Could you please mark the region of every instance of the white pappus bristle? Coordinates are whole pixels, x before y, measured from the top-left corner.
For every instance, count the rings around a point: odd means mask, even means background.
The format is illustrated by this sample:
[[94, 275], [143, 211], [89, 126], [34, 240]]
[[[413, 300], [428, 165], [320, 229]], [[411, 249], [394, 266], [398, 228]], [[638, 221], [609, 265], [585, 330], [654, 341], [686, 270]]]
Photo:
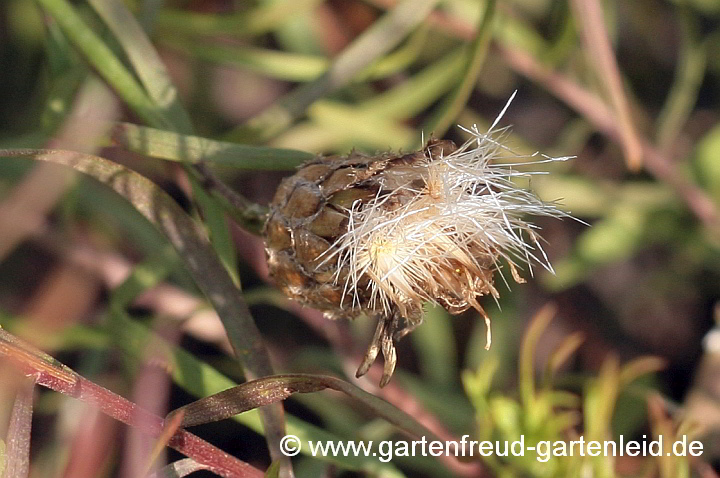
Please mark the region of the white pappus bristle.
[[[497, 296], [492, 277], [502, 267], [500, 258], [509, 264], [513, 278], [522, 281], [516, 269], [526, 267], [531, 275], [533, 262], [553, 271], [535, 233], [536, 227], [525, 220], [526, 216], [568, 217], [553, 204], [542, 201], [530, 191], [517, 185], [515, 178], [534, 174], [515, 170], [502, 159], [519, 158], [501, 143], [507, 133], [506, 128], [480, 132], [475, 126], [465, 130], [473, 136], [470, 141], [443, 157], [426, 157], [412, 165], [389, 169], [381, 180], [387, 185], [373, 200], [355, 203], [349, 212], [348, 231], [338, 239], [326, 260], [337, 261], [337, 282], [342, 284], [354, 302], [343, 307], [360, 308], [360, 297], [367, 297], [366, 288], [370, 289], [369, 309], [389, 315], [395, 309], [411, 324], [422, 321], [422, 302], [438, 303], [455, 313], [474, 307], [488, 319], [476, 298], [483, 295]], [[569, 159], [543, 157], [546, 162]]]

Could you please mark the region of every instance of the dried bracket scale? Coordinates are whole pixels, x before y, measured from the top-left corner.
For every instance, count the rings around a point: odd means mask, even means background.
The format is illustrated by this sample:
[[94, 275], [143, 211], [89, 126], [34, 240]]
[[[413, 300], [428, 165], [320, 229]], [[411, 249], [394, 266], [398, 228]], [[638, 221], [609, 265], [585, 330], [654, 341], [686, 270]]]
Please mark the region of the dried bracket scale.
[[[517, 269], [535, 262], [552, 270], [532, 226], [522, 218], [527, 214], [558, 217], [568, 216], [554, 205], [543, 202], [528, 190], [518, 186], [515, 180], [533, 173], [519, 172], [498, 160], [518, 157], [501, 144], [506, 128], [494, 130], [494, 124], [486, 134], [474, 127], [468, 131], [473, 138], [459, 148], [451, 141], [431, 139], [422, 150], [406, 154], [388, 154], [369, 156], [355, 152], [347, 156], [320, 157], [301, 166], [295, 175], [285, 179], [277, 190], [265, 228], [268, 261], [272, 278], [285, 294], [309, 306], [322, 310], [330, 318], [354, 318], [362, 314], [379, 317], [373, 340], [357, 373], [358, 377], [366, 373], [380, 351], [384, 354], [385, 364], [381, 387], [389, 381], [396, 363], [395, 342], [423, 321], [423, 302], [439, 304], [455, 315], [473, 307], [483, 316], [487, 325], [487, 348], [491, 342], [490, 319], [478, 301], [483, 295], [498, 296], [493, 277], [506, 263], [515, 282], [524, 282]], [[547, 162], [568, 159], [543, 157]]]

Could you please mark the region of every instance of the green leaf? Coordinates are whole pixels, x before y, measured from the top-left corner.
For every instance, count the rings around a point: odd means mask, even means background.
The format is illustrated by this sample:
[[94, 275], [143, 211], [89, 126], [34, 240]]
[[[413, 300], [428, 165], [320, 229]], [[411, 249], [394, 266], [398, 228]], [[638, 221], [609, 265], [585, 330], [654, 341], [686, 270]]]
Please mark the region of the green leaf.
[[173, 124], [173, 129], [179, 132], [190, 133], [192, 129], [190, 118], [180, 102], [178, 91], [172, 82], [165, 66], [154, 47], [141, 26], [122, 2], [102, 0], [87, 0], [105, 22], [123, 48], [130, 62], [152, 101]]
[[259, 7], [249, 10], [225, 15], [196, 13], [173, 9], [165, 9], [158, 13], [156, 25], [159, 29], [168, 30], [172, 32], [184, 32], [195, 35], [215, 35], [224, 34], [236, 36], [251, 36], [263, 34], [275, 29], [303, 13], [311, 11], [325, 0], [286, 0]]
[[285, 400], [295, 393], [312, 393], [327, 389], [341, 392], [363, 405], [377, 416], [383, 418], [403, 431], [416, 437], [426, 437], [433, 440], [438, 438], [407, 414], [385, 401], [347, 382], [331, 376], [308, 374], [283, 374], [254, 380], [206, 397], [191, 403], [173, 411], [168, 418], [178, 413], [183, 413], [182, 427], [188, 427], [222, 420], [247, 411]]
[[479, 73], [487, 54], [492, 36], [493, 24], [494, 23], [496, 0], [488, 0], [474, 39], [468, 48], [468, 57], [465, 70], [462, 76], [462, 81], [442, 105], [424, 125], [423, 131], [432, 133], [441, 138], [452, 124], [465, 106], [469, 97], [475, 87]]
[[166, 47], [184, 53], [201, 60], [242, 68], [273, 78], [290, 81], [303, 82], [314, 80], [324, 73], [330, 64], [330, 60], [320, 56], [311, 56], [246, 46], [239, 46], [213, 43], [177, 36], [168, 36], [160, 37], [160, 42]]
[[290, 170], [315, 157], [312, 153], [287, 149], [279, 149], [257, 146], [251, 146], [213, 140], [195, 136], [184, 135], [172, 132], [125, 123], [119, 123], [113, 130], [112, 137], [115, 144], [134, 152], [161, 159], [191, 163], [206, 161], [246, 170]]
[[174, 123], [165, 113], [146, 93], [133, 75], [101, 39], [82, 19], [71, 4], [66, 0], [36, 0], [57, 23], [71, 42], [84, 56], [103, 78], [135, 112], [152, 126], [172, 128]]

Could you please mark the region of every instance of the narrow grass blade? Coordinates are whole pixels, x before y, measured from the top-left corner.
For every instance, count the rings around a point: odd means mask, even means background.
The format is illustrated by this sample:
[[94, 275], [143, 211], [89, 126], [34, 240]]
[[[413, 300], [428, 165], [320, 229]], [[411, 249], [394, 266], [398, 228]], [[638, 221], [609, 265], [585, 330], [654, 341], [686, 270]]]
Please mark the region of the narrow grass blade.
[[624, 90], [623, 81], [612, 47], [605, 23], [603, 7], [599, 0], [574, 0], [570, 2], [574, 10], [576, 20], [582, 27], [583, 38], [587, 52], [593, 59], [591, 63], [600, 79], [603, 83], [612, 103], [615, 115], [619, 125], [619, 131], [627, 165], [629, 169], [636, 171], [641, 167], [643, 158], [642, 144], [634, 124], [628, 99]]
[[339, 391], [347, 395], [363, 405], [373, 412], [412, 436], [437, 439], [431, 432], [408, 415], [385, 401], [347, 382], [330, 376], [307, 374], [284, 374], [254, 380], [201, 399], [173, 411], [168, 418], [178, 413], [184, 414], [181, 426], [186, 427], [222, 420], [253, 409], [285, 400], [295, 393], [311, 393], [327, 389]]
[[526, 408], [531, 407], [533, 403], [536, 389], [535, 384], [533, 360], [537, 344], [540, 337], [555, 316], [556, 312], [556, 307], [550, 304], [545, 306], [535, 314], [527, 330], [521, 346], [518, 368], [519, 370], [519, 388], [521, 399]]
[[[239, 285], [240, 281], [238, 274], [238, 266], [237, 255], [234, 242], [228, 225], [226, 215], [222, 206], [200, 186], [197, 181], [193, 181], [193, 196], [198, 203], [203, 217], [203, 222], [206, 226], [212, 246], [233, 282]], [[255, 224], [254, 228], [257, 232], [261, 232], [262, 224]], [[261, 217], [266, 217], [262, 213]]]
[[29, 476], [30, 462], [30, 452], [31, 426], [33, 410], [33, 401], [34, 381], [24, 381], [20, 383], [12, 410], [6, 441], [4, 478], [25, 478]]
[[180, 258], [177, 253], [170, 245], [166, 245], [142, 262], [134, 266], [130, 274], [120, 286], [114, 288], [110, 297], [110, 301], [113, 306], [122, 309], [130, 305], [137, 295], [161, 282], [180, 262]]
[[291, 170], [308, 160], [314, 158], [313, 154], [296, 150], [244, 145], [182, 134], [120, 122], [113, 130], [112, 137], [114, 143], [131, 151], [160, 159], [191, 163], [206, 161], [246, 170]]
[[678, 18], [680, 23], [681, 39], [679, 57], [675, 72], [675, 79], [669, 94], [657, 119], [657, 132], [656, 137], [660, 151], [665, 151], [670, 147], [681, 132], [682, 127], [689, 117], [696, 102], [706, 72], [709, 43], [709, 37], [701, 37], [699, 23], [687, 7], [679, 7]]
[[462, 81], [440, 108], [423, 127], [423, 131], [433, 134], [438, 137], [442, 137], [456, 119], [466, 104], [477, 83], [477, 79], [487, 54], [492, 36], [495, 14], [496, 0], [488, 0], [485, 7], [484, 14], [480, 16], [480, 22], [478, 26], [476, 35], [469, 47], [466, 67], [462, 77]]
[[447, 54], [399, 85], [375, 96], [358, 106], [359, 110], [366, 113], [371, 113], [389, 118], [404, 119], [416, 115], [433, 103], [451, 88], [460, 77], [466, 60], [466, 51], [459, 50]]
[[[191, 394], [201, 397], [221, 392], [236, 386], [237, 384], [208, 364], [201, 361], [186, 351], [169, 343], [161, 338], [154, 335], [143, 325], [130, 319], [123, 311], [115, 311], [109, 334], [116, 340], [116, 344], [126, 353], [133, 357], [142, 357], [147, 344], [152, 340], [153, 347], [162, 347], [166, 349], [167, 356], [171, 363], [173, 381]], [[391, 478], [400, 478], [404, 476], [390, 463], [382, 463], [375, 457], [369, 456], [332, 456], [316, 457], [326, 462], [332, 463], [344, 469], [363, 471], [371, 474]], [[297, 436], [303, 442], [302, 453], [310, 455], [308, 441], [318, 442], [341, 441], [345, 438], [303, 421], [292, 415], [286, 415], [287, 433]], [[233, 419], [260, 434], [266, 434], [260, 418], [259, 409], [253, 409], [238, 415], [234, 415]]]
[[197, 13], [174, 9], [164, 9], [159, 12], [156, 23], [157, 29], [175, 32], [181, 32], [196, 35], [218, 35], [223, 34], [243, 37], [259, 35], [275, 29], [296, 16], [310, 11], [325, 0], [286, 0], [265, 5], [246, 11], [223, 15]]
[[137, 80], [93, 30], [83, 21], [74, 8], [67, 0], [36, 0], [41, 5], [57, 23], [71, 42], [84, 56], [103, 78], [135, 112], [152, 126], [159, 127], [172, 128], [172, 122], [147, 94]]
[[320, 56], [305, 55], [261, 48], [213, 43], [185, 37], [168, 35], [160, 38], [160, 43], [166, 47], [205, 61], [246, 69], [268, 77], [287, 81], [304, 82], [316, 79], [326, 71], [331, 61]]
[[[230, 45], [205, 41], [178, 35], [164, 35], [157, 40], [164, 46], [205, 61], [246, 69], [268, 77], [289, 81], [306, 82], [314, 80], [327, 71], [331, 64], [330, 60], [324, 57], [239, 45]], [[375, 62], [356, 77], [355, 81], [368, 81], [384, 78], [407, 68], [420, 54], [427, 38], [427, 29], [423, 28], [413, 35], [404, 46]]]
[[190, 117], [180, 102], [178, 92], [171, 80], [166, 68], [142, 27], [122, 2], [111, 0], [87, 0], [104, 21], [125, 51], [129, 60], [142, 84], [150, 97], [155, 104], [172, 123], [177, 132], [190, 133], [192, 129]]
[[[221, 319], [237, 359], [249, 377], [254, 378], [273, 374], [269, 356], [239, 287], [233, 280], [215, 253], [199, 225], [190, 218], [171, 197], [148, 179], [120, 165], [99, 157], [66, 151], [50, 150], [0, 150], [0, 156], [9, 156], [31, 158], [67, 166], [88, 175], [105, 184], [129, 201], [139, 212], [165, 235], [181, 256], [198, 286], [213, 305]], [[273, 455], [283, 460], [276, 445], [284, 434], [284, 413], [281, 406], [265, 407], [261, 412], [265, 424], [266, 436]]]
[[258, 377], [272, 374], [269, 359], [253, 320], [239, 290], [227, 273], [210, 246], [207, 238], [196, 223], [162, 190], [146, 178], [120, 165], [99, 157], [66, 151], [52, 150], [0, 150], [0, 156], [25, 157], [65, 165], [90, 176], [110, 187], [134, 205], [141, 214], [163, 232], [184, 260], [198, 285], [218, 311], [237, 356], [243, 363], [250, 376]]
[[280, 99], [272, 106], [239, 127], [229, 135], [230, 139], [241, 142], [263, 142], [273, 138], [288, 128], [316, 100], [346, 85], [360, 72], [400, 43], [404, 37], [422, 22], [439, 0], [405, 0], [385, 15], [351, 43], [335, 60], [327, 72], [315, 81], [302, 86]]
[[308, 109], [308, 116], [313, 122], [330, 130], [337, 136], [346, 138], [356, 145], [370, 146], [377, 145], [382, 149], [400, 149], [419, 137], [414, 130], [393, 119], [387, 119], [378, 115], [362, 113], [355, 107], [324, 100], [319, 100]]
[[[126, 399], [88, 380], [41, 351], [6, 332], [0, 328], [0, 358], [10, 363], [20, 372], [33, 377], [35, 383], [72, 397], [97, 408], [103, 413], [144, 433], [154, 437], [160, 437], [163, 431], [163, 420]], [[167, 444], [178, 451], [207, 465], [210, 470], [224, 477], [260, 478], [263, 474], [253, 467], [231, 456], [183, 429], [176, 432]], [[26, 417], [19, 421], [27, 423]]]

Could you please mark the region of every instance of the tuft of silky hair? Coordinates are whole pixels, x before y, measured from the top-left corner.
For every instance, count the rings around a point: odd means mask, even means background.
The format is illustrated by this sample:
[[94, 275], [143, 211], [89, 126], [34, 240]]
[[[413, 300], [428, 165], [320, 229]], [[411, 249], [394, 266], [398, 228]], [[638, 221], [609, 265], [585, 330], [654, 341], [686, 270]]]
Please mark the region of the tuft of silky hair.
[[[508, 161], [522, 159], [503, 144], [508, 128], [495, 129], [507, 106], [488, 131], [483, 133], [475, 126], [464, 130], [472, 136], [466, 143], [446, 154], [442, 147], [434, 154], [429, 142], [424, 158], [407, 166], [390, 168], [381, 179], [382, 185], [377, 195], [369, 201], [356, 201], [348, 211], [348, 231], [339, 237], [323, 262], [336, 261], [335, 283], [343, 287], [344, 293], [352, 302], [341, 306], [353, 309], [365, 307], [389, 317], [398, 312], [411, 327], [420, 323], [423, 317], [422, 302], [438, 304], [453, 313], [459, 313], [471, 307], [480, 312], [488, 326], [487, 347], [491, 341], [489, 318], [477, 300], [484, 295], [499, 297], [492, 278], [499, 271], [504, 281], [503, 263], [507, 264], [514, 281], [523, 282], [518, 269], [525, 269], [532, 275], [533, 263], [553, 271], [537, 234], [537, 227], [524, 218], [531, 216], [568, 217], [555, 204], [542, 201], [532, 191], [517, 184], [537, 173], [517, 171]], [[553, 158], [535, 153], [543, 161], [564, 161], [569, 157]]]

